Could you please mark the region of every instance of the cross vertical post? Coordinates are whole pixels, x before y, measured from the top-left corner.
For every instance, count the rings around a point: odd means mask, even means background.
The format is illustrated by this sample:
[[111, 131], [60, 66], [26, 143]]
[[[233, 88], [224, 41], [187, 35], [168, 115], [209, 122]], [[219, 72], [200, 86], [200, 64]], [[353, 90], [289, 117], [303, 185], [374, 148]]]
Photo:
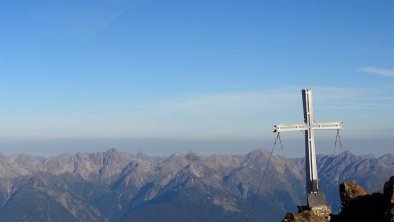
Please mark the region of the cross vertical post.
[[305, 134], [305, 159], [306, 181], [306, 185], [307, 201], [308, 207], [326, 206], [324, 193], [320, 192], [319, 187], [319, 182], [317, 169], [316, 156], [315, 142], [314, 137], [314, 131], [321, 129], [335, 129], [337, 130], [342, 129], [342, 122], [324, 122], [318, 123], [314, 121], [313, 116], [312, 89], [303, 89], [302, 92], [303, 107], [304, 117], [304, 124], [278, 124], [274, 125], [275, 129], [274, 132], [279, 133], [284, 132], [299, 131], [303, 131]]
[[303, 105], [304, 117], [304, 122], [308, 128], [305, 131], [305, 145], [306, 167], [306, 187], [307, 193], [316, 193], [319, 191], [318, 176], [317, 172], [316, 155], [314, 136], [314, 131], [312, 127], [314, 123], [313, 117], [312, 94], [312, 89], [303, 89], [302, 92]]

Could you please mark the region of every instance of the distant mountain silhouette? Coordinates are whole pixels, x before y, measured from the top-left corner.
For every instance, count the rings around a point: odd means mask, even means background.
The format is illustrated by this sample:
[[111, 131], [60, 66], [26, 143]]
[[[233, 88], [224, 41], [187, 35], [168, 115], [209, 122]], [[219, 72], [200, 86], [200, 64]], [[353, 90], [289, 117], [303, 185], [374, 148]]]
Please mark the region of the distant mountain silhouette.
[[[54, 221], [58, 222], [87, 221], [131, 221], [148, 222], [152, 221], [171, 222], [183, 221], [194, 222], [229, 222], [244, 221], [253, 200], [257, 196], [249, 221], [280, 221], [286, 211], [294, 211], [296, 205], [304, 204], [304, 177], [305, 173], [304, 158], [287, 159], [280, 156], [273, 156], [261, 190], [257, 193], [259, 183], [270, 153], [263, 150], [256, 150], [244, 155], [222, 155], [200, 156], [193, 153], [181, 154], [174, 154], [168, 157], [151, 157], [141, 154], [133, 155], [112, 149], [105, 152], [66, 154], [48, 158], [35, 157], [27, 155], [7, 156], [0, 155], [0, 221]], [[339, 203], [338, 184], [348, 180], [355, 180], [369, 192], [379, 191], [380, 187], [394, 171], [394, 157], [390, 154], [377, 158], [367, 158], [354, 155], [348, 151], [334, 156], [317, 156], [322, 189], [335, 212], [335, 206]]]

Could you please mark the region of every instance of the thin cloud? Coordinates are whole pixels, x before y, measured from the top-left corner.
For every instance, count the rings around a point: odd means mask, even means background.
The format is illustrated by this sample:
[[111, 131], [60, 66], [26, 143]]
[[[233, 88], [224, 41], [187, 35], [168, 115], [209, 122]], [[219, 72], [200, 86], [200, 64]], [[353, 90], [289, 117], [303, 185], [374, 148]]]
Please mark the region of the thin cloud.
[[330, 109], [351, 110], [359, 110], [364, 109], [362, 110], [371, 109], [371, 107], [367, 105], [328, 105], [326, 106], [321, 107], [324, 109]]
[[[201, 95], [179, 98], [175, 100], [166, 101], [154, 104], [147, 104], [145, 108], [152, 110], [165, 110], [173, 112], [187, 112], [194, 113], [205, 112], [222, 114], [222, 111], [230, 112], [236, 110], [242, 110], [246, 112], [259, 110], [263, 112], [268, 110], [273, 111], [273, 110], [282, 112], [286, 109], [300, 108], [301, 102], [301, 91], [298, 86], [297, 88], [284, 88], [267, 91], [247, 92], [225, 93], [221, 93], [206, 95]], [[390, 89], [360, 88], [326, 87], [314, 87], [315, 97], [315, 102], [316, 106], [327, 107], [340, 107], [348, 109], [355, 109], [377, 107], [393, 107], [392, 102], [394, 98], [389, 96], [391, 91]], [[365, 101], [370, 101], [369, 103]]]
[[377, 67], [371, 66], [366, 66], [368, 67], [363, 67], [359, 68], [359, 71], [366, 73], [374, 74], [389, 77], [394, 77], [394, 70], [391, 70]]
[[99, 26], [94, 33], [95, 34], [99, 33], [100, 32], [108, 27], [113, 23], [121, 16], [125, 13], [130, 9], [130, 7], [126, 7], [122, 9], [113, 14], [108, 18], [104, 21], [104, 23]]
[[[143, 104], [131, 107], [126, 112], [106, 115], [86, 116], [82, 115], [78, 116], [39, 117], [33, 116], [22, 118], [0, 118], [0, 139], [9, 138], [40, 138], [41, 134], [51, 138], [70, 137], [149, 137], [172, 138], [253, 138], [270, 137], [273, 123], [302, 123], [301, 87], [292, 87], [290, 88], [279, 88], [262, 91], [236, 92], [228, 92], [200, 95], [182, 96], [161, 101], [147, 101]], [[317, 111], [316, 116], [325, 120], [334, 120], [339, 119], [346, 122], [350, 129], [357, 129], [358, 123], [372, 119], [377, 119], [375, 123], [376, 127], [390, 127], [390, 115], [394, 107], [392, 103], [392, 88], [352, 88], [314, 87], [314, 103]]]
[[269, 91], [271, 92], [249, 92], [227, 93], [220, 93], [208, 95], [201, 95], [182, 98], [176, 101], [168, 101], [161, 103], [148, 105], [155, 110], [171, 110], [174, 112], [180, 111], [193, 112], [209, 111], [210, 113], [214, 111], [248, 109], [257, 109], [255, 108], [268, 109], [279, 106], [283, 108], [282, 105], [288, 107], [288, 103], [292, 103], [298, 100], [299, 95], [291, 92]]

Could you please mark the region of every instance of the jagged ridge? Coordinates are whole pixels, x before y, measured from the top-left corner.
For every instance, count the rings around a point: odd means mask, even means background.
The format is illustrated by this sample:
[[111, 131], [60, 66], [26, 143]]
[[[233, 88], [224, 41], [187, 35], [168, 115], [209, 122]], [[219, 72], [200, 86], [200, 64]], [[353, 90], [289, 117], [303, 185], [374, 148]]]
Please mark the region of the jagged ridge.
[[[140, 154], [136, 156], [113, 149], [100, 153], [78, 153], [74, 155], [66, 154], [48, 158], [42, 158], [25, 155], [11, 156], [0, 156], [0, 221], [34, 221], [34, 217], [42, 221], [134, 221], [243, 221], [248, 211], [251, 201], [255, 197], [258, 185], [269, 155], [267, 151], [259, 150], [243, 155], [222, 155], [200, 156], [193, 153], [183, 154], [174, 154], [168, 157], [151, 157]], [[304, 199], [304, 163], [302, 159], [286, 159], [280, 156], [273, 156], [264, 184], [255, 204], [253, 213], [249, 221], [279, 221], [286, 211], [290, 211]], [[328, 199], [332, 202], [338, 201], [336, 180], [357, 180], [370, 191], [374, 191], [394, 170], [394, 158], [390, 155], [372, 159], [366, 159], [353, 155], [349, 151], [335, 156], [318, 156], [319, 174]], [[64, 215], [60, 219], [54, 215]]]

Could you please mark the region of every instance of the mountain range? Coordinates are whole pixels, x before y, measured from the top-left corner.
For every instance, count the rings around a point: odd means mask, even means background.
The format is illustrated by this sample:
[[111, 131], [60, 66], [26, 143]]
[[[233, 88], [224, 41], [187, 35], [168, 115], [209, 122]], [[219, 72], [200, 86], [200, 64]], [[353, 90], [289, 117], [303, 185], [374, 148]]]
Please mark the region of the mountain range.
[[[295, 210], [295, 206], [305, 204], [305, 158], [287, 158], [273, 154], [269, 164], [267, 164], [271, 152], [263, 150], [255, 150], [247, 154], [202, 156], [194, 153], [174, 154], [164, 157], [148, 156], [140, 153], [136, 155], [120, 152], [115, 149], [111, 149], [105, 152], [66, 154], [45, 158], [22, 154], [13, 156], [0, 155], [0, 221], [23, 221], [27, 222], [44, 221], [68, 222], [87, 221], [107, 221], [115, 222], [130, 221], [149, 222], [153, 221], [170, 222], [184, 221], [197, 222], [280, 221], [286, 212]], [[344, 181], [355, 181], [371, 192], [380, 191], [382, 185], [394, 172], [394, 156], [390, 153], [377, 158], [358, 156], [346, 151], [336, 155], [319, 155], [317, 158], [321, 189], [335, 212], [339, 206], [338, 184]], [[264, 172], [266, 172], [264, 179], [260, 185]]]

